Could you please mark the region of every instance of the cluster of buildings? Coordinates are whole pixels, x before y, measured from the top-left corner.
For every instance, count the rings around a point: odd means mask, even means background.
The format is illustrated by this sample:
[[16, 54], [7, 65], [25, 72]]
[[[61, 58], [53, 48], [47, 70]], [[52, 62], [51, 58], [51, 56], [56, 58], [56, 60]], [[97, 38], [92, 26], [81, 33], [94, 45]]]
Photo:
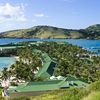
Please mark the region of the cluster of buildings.
[[33, 52], [41, 52], [42, 55], [43, 67], [39, 69], [40, 70], [36, 73], [35, 77], [40, 77], [44, 79], [44, 81], [34, 82], [27, 82], [17, 85], [19, 86], [13, 87], [9, 87], [7, 91], [9, 92], [11, 98], [23, 96], [30, 96], [39, 95], [45, 93], [47, 93], [53, 90], [66, 89], [66, 88], [75, 87], [84, 87], [88, 84], [85, 82], [80, 80], [75, 77], [71, 76], [66, 77], [60, 76], [55, 77], [54, 74], [54, 70], [56, 66], [57, 68], [57, 62], [53, 60], [49, 57], [47, 53], [43, 53], [39, 50], [34, 49]]
[[42, 62], [43, 66], [43, 67], [37, 70], [39, 71], [35, 73], [36, 75], [34, 76], [38, 78], [39, 77], [40, 77], [44, 79], [44, 81], [34, 82], [24, 82], [17, 85], [19, 86], [9, 86], [9, 88], [7, 88], [4, 92], [8, 94], [10, 94], [8, 95], [12, 98], [23, 96], [30, 96], [39, 95], [45, 93], [47, 93], [53, 90], [66, 89], [66, 88], [75, 87], [84, 87], [88, 84], [87, 83], [81, 80], [76, 78], [77, 77], [70, 76], [66, 77], [60, 76], [55, 77], [54, 75], [54, 71], [57, 66], [57, 62], [53, 60], [49, 57], [47, 53], [43, 52], [39, 51], [41, 50], [34, 49], [33, 52], [40, 52], [42, 56], [42, 59], [41, 57], [43, 64]]

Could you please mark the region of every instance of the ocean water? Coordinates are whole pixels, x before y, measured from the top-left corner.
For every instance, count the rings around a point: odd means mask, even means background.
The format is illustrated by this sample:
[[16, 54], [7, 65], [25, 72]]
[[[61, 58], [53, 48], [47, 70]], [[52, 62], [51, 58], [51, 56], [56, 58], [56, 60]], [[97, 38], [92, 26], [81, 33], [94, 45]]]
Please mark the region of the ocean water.
[[74, 45], [80, 46], [90, 51], [94, 52], [98, 54], [100, 54], [100, 40], [92, 40], [78, 39], [74, 40], [76, 39], [71, 39], [66, 41], [68, 41], [68, 42]]
[[4, 67], [8, 67], [12, 64], [15, 63], [16, 59], [13, 57], [0, 57], [0, 69], [3, 69]]
[[88, 50], [93, 51], [99, 53], [100, 53], [100, 40], [93, 40], [79, 39], [14, 39], [16, 38], [11, 39], [7, 38], [2, 38], [4, 39], [0, 39], [0, 45], [5, 44], [11, 43], [15, 43], [29, 41], [46, 41], [53, 42], [51, 41], [56, 42], [68, 42], [74, 45], [80, 46], [87, 49]]

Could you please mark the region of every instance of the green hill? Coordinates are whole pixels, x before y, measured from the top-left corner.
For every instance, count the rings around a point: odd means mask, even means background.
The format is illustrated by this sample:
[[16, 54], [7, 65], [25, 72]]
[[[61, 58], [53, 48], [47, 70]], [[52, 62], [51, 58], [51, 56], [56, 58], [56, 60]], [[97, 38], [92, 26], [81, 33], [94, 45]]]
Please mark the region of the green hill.
[[[92, 25], [87, 28], [87, 30], [100, 32], [100, 24], [94, 24], [96, 25]], [[99, 32], [99, 34], [100, 34], [100, 33]]]
[[82, 39], [100, 39], [100, 24], [96, 24], [96, 25], [89, 26], [88, 28], [84, 29], [77, 30], [69, 29], [60, 28], [48, 26], [37, 26], [27, 29], [23, 29], [10, 31], [4, 32], [0, 34], [0, 38], [6, 37], [9, 38], [71, 38], [78, 39], [76, 38], [80, 39], [84, 38]]

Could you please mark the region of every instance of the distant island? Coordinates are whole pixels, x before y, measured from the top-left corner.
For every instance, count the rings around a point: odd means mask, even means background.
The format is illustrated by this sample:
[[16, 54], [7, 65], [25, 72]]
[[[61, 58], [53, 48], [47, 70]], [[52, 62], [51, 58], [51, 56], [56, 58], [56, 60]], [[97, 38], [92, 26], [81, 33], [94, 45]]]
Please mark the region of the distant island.
[[27, 29], [22, 29], [9, 31], [0, 33], [0, 38], [42, 38], [40, 39], [49, 38], [54, 38], [69, 39], [100, 39], [100, 24], [94, 24], [96, 25], [92, 25], [88, 27], [85, 29], [78, 29], [80, 30], [74, 29], [68, 29], [60, 28], [49, 26], [37, 26]]

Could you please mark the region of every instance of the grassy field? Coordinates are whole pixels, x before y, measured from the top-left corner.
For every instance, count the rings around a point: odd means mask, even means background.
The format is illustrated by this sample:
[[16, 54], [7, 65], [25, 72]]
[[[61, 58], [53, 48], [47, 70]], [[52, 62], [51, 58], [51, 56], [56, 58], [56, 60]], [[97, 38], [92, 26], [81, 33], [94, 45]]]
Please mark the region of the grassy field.
[[86, 97], [81, 100], [100, 100], [100, 92], [93, 92], [91, 93]]

